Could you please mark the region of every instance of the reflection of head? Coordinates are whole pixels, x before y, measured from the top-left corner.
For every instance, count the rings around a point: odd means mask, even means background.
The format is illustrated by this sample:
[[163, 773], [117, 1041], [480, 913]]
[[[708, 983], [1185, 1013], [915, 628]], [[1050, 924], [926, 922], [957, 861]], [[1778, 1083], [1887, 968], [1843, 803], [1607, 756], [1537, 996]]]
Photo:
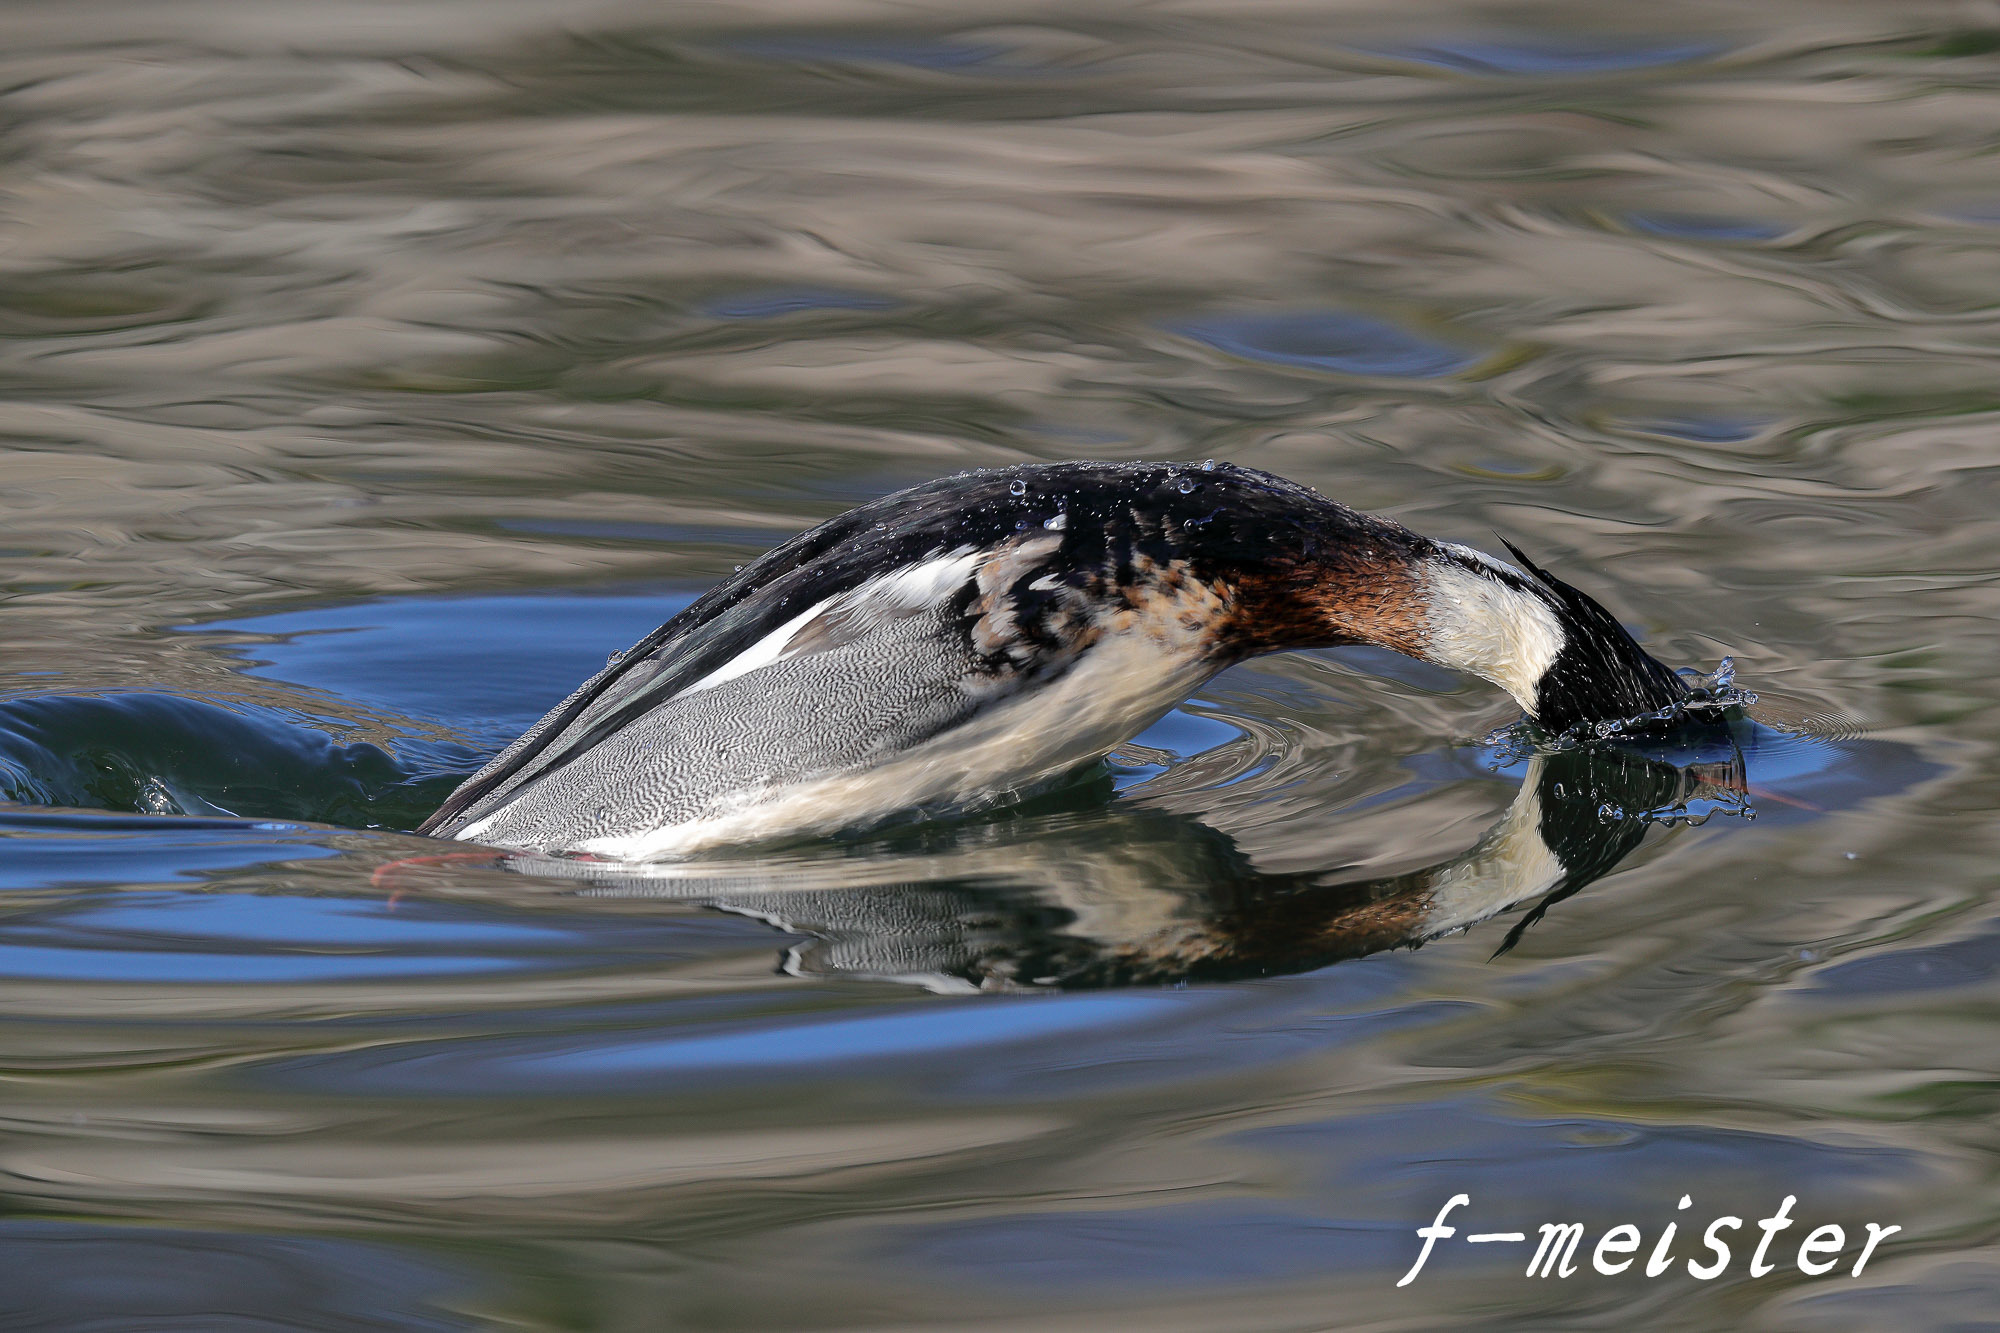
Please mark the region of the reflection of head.
[[528, 856], [510, 862], [517, 870], [589, 880], [592, 895], [670, 897], [751, 915], [814, 938], [788, 952], [788, 970], [903, 979], [936, 988], [1156, 984], [1297, 972], [1454, 932], [1532, 899], [1542, 903], [1506, 940], [1505, 948], [1550, 904], [1609, 872], [1637, 845], [1650, 825], [1694, 799], [1742, 788], [1741, 763], [1680, 765], [1626, 751], [1580, 749], [1535, 757], [1514, 803], [1469, 852], [1395, 877], [1344, 879], [1335, 872], [1268, 873], [1255, 868], [1227, 835], [1194, 820], [1138, 806], [1009, 822], [917, 829], [838, 855], [629, 866]]

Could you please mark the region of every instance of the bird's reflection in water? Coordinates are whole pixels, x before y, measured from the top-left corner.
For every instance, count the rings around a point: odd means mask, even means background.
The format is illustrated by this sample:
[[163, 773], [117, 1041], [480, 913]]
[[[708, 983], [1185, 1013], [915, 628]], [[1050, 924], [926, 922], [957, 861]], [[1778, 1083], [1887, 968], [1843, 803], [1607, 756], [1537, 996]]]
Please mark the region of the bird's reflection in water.
[[1592, 748], [1534, 755], [1515, 801], [1471, 849], [1419, 870], [1373, 879], [1335, 871], [1273, 873], [1257, 869], [1228, 834], [1185, 816], [1124, 802], [1082, 818], [1032, 815], [1006, 822], [921, 826], [850, 849], [855, 855], [638, 866], [520, 855], [508, 858], [514, 869], [589, 881], [591, 895], [667, 897], [749, 915], [812, 938], [787, 952], [786, 968], [794, 973], [895, 978], [939, 989], [1082, 988], [1223, 980], [1303, 971], [1387, 949], [1418, 945], [1524, 904], [1534, 904], [1497, 946], [1508, 949], [1550, 906], [1613, 870], [1656, 824], [1698, 820], [1717, 809], [1746, 810], [1743, 752], [1720, 726], [1668, 749]]

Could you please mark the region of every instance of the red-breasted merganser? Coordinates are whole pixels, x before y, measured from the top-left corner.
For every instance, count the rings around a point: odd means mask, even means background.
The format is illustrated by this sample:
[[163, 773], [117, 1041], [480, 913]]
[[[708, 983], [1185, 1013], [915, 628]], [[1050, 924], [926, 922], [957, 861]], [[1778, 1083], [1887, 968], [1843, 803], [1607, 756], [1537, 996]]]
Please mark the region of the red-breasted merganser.
[[1370, 643], [1495, 682], [1547, 731], [1655, 713], [1684, 699], [1688, 688], [1591, 599], [1540, 570], [1509, 545], [1521, 568], [1347, 508], [1285, 478], [1228, 465], [1060, 463], [961, 473], [888, 496], [828, 521], [764, 555], [619, 656], [456, 790], [419, 831], [497, 846], [645, 861], [779, 837], [835, 832], [907, 810], [969, 808], [1030, 787], [1110, 752], [1227, 666], [1263, 652]]

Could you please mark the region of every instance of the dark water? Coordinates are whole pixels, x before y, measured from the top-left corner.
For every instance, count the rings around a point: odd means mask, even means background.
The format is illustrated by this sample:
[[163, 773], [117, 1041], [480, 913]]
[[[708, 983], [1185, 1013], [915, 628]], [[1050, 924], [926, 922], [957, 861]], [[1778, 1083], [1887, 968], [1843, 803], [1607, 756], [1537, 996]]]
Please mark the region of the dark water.
[[[9, 1329], [1320, 1328], [1974, 1329], [2000, 1314], [1995, 1196], [2000, 914], [1993, 897], [2000, 468], [2000, 27], [1978, 6], [995, 6], [179, 3], [15, 7], [0, 28], [0, 815], [0, 1325]], [[1760, 718], [1706, 753], [1529, 765], [1484, 743], [1513, 714], [1493, 690], [1379, 653], [1274, 657], [1230, 673], [1098, 772], [1021, 809], [775, 852], [676, 880], [592, 881], [489, 863], [404, 833], [466, 772], [605, 658], [762, 548], [866, 498], [963, 466], [1061, 458], [1221, 458], [1281, 472], [1435, 535], [1492, 547], [1503, 534], [1605, 600], [1676, 665], [1735, 656]], [[1536, 877], [1519, 852], [1526, 810], [1588, 874], [1412, 952], [1431, 907]], [[1420, 1227], [1460, 1192], [1459, 1234], [1585, 1222], [1582, 1272], [1528, 1279], [1521, 1246], [1442, 1241], [1407, 1287]], [[1797, 1196], [1770, 1273], [1687, 1274], [1711, 1218], [1766, 1215]], [[1670, 1274], [1592, 1272], [1599, 1232], [1681, 1224]], [[1847, 1228], [1841, 1268], [1802, 1275], [1797, 1242], [1826, 1222]], [[1851, 1276], [1865, 1222], [1902, 1227]]]

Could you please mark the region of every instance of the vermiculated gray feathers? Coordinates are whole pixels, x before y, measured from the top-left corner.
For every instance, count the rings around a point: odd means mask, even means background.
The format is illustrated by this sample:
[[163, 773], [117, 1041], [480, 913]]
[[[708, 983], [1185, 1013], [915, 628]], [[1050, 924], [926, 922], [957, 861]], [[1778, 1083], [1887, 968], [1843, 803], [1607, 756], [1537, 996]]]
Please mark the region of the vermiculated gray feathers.
[[856, 769], [938, 733], [974, 711], [992, 695], [974, 688], [974, 666], [946, 609], [885, 619], [859, 634], [850, 630], [832, 647], [774, 661], [752, 673], [674, 697], [567, 763], [466, 812], [468, 823], [499, 811], [477, 836], [506, 846], [568, 847], [595, 839], [626, 836], [710, 817], [759, 793], [822, 775]]

